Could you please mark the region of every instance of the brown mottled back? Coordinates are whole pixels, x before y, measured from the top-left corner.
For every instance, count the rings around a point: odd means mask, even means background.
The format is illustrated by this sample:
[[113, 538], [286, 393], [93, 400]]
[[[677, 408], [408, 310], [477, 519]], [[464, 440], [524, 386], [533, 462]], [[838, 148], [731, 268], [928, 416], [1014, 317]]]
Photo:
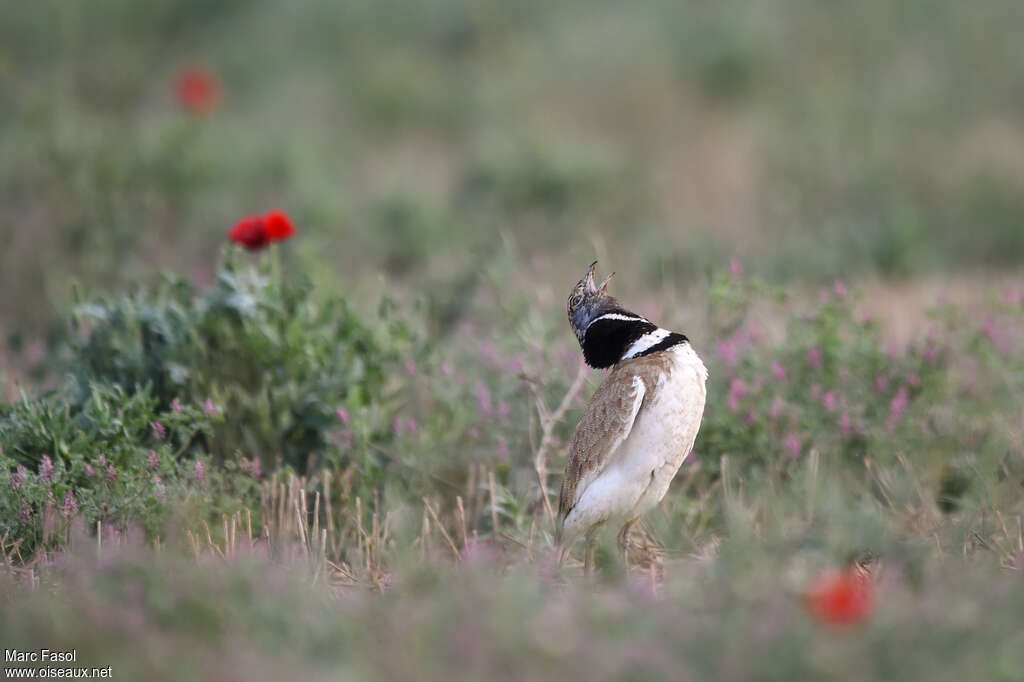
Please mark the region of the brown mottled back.
[[[584, 410], [573, 436], [559, 501], [559, 521], [560, 525], [579, 500], [580, 494], [603, 470], [615, 452], [628, 436], [643, 405], [644, 396], [653, 392], [662, 376], [667, 377], [674, 365], [665, 352], [621, 361], [617, 363], [596, 391]], [[638, 377], [642, 385], [634, 383]]]

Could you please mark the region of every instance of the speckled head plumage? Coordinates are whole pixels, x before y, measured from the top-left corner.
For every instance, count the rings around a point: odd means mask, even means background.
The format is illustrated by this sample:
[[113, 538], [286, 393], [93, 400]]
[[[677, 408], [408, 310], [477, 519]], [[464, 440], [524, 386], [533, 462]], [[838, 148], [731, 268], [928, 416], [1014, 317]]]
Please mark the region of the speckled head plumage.
[[611, 273], [599, 285], [595, 284], [595, 271], [598, 261], [594, 261], [590, 266], [586, 274], [577, 282], [570, 295], [567, 302], [567, 309], [569, 322], [577, 338], [582, 345], [587, 327], [595, 319], [601, 315], [621, 308], [617, 300], [607, 293], [607, 285], [615, 273]]

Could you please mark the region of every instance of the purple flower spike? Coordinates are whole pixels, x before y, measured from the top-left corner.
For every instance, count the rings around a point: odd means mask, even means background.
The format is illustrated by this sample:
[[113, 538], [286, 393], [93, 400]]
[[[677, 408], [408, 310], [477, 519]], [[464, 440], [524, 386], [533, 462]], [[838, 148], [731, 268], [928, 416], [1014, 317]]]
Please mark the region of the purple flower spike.
[[40, 478], [47, 483], [51, 483], [55, 472], [55, 467], [50, 455], [43, 455], [40, 467]]
[[771, 373], [774, 380], [778, 382], [785, 382], [788, 378], [788, 374], [786, 368], [778, 362], [773, 362], [771, 369]]
[[197, 459], [194, 465], [193, 475], [196, 481], [197, 481], [201, 484], [205, 484], [206, 480], [206, 472], [205, 465], [202, 461]]
[[899, 390], [890, 403], [890, 412], [887, 425], [890, 430], [901, 420], [906, 410], [909, 403], [908, 391], [906, 386], [901, 386]]
[[18, 465], [17, 469], [11, 480], [13, 490], [19, 490], [27, 479], [28, 471], [23, 465]]
[[493, 413], [490, 394], [488, 387], [481, 381], [476, 382], [476, 397], [479, 411], [483, 414], [489, 416]]
[[62, 514], [65, 518], [69, 518], [75, 514], [78, 510], [78, 504], [75, 499], [72, 490], [67, 490], [61, 510]]
[[796, 458], [800, 455], [802, 448], [802, 440], [798, 434], [794, 433], [789, 433], [784, 440], [784, 449], [791, 458]]
[[728, 400], [729, 409], [733, 412], [738, 412], [741, 400], [749, 394], [749, 389], [743, 380], [738, 378], [733, 378], [730, 384], [730, 388]]

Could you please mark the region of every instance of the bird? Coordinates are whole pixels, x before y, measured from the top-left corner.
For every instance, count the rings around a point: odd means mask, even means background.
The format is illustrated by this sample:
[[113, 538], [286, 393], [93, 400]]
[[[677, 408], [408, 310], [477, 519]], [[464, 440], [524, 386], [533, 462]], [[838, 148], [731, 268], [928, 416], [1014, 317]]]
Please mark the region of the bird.
[[567, 301], [568, 319], [590, 368], [610, 369], [584, 409], [572, 437], [560, 495], [555, 539], [564, 556], [581, 535], [586, 539], [584, 575], [593, 573], [597, 531], [607, 522], [623, 523], [618, 539], [619, 550], [626, 556], [629, 532], [636, 521], [662, 501], [676, 473], [693, 448], [702, 420], [706, 399], [707, 369], [685, 335], [659, 327], [648, 319], [623, 307], [607, 290], [614, 272], [595, 285], [596, 260], [574, 287]]

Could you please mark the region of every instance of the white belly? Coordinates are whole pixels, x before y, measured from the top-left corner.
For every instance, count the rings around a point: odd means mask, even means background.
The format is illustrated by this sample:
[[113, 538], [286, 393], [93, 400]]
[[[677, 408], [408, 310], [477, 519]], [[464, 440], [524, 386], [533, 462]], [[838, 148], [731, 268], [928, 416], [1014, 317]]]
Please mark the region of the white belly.
[[672, 371], [661, 375], [655, 390], [647, 394], [629, 436], [611, 457], [602, 471], [583, 492], [579, 501], [565, 519], [566, 537], [574, 537], [595, 525], [611, 519], [626, 521], [637, 518], [657, 505], [663, 498], [680, 466], [692, 450], [701, 423], [706, 397], [706, 368], [688, 343], [669, 350], [673, 357]]

